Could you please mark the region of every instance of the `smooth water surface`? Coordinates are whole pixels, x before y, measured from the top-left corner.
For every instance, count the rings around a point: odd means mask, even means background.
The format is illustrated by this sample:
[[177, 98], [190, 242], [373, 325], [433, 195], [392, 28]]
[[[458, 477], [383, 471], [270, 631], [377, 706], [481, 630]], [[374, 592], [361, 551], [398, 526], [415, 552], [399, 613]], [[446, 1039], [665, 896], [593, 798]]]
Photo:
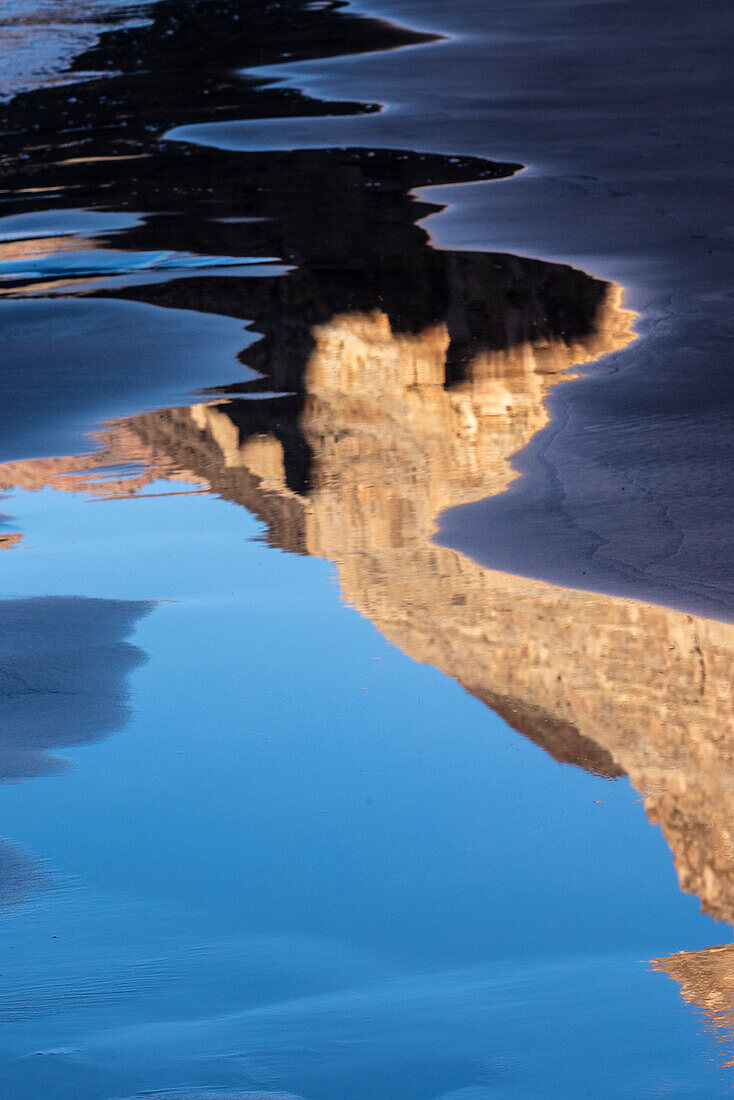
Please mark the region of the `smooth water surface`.
[[63, 755], [76, 761], [71, 773], [4, 788], [3, 832], [44, 861], [53, 885], [32, 906], [3, 916], [4, 966], [3, 1096], [126, 1097], [136, 1090], [195, 1085], [280, 1089], [308, 1097], [435, 1097], [447, 1095], [648, 1095], [671, 1082], [676, 1095], [723, 1094], [728, 1084], [672, 982], [648, 972], [647, 957], [726, 940], [725, 931], [698, 913], [697, 900], [680, 895], [667, 848], [626, 781], [609, 781], [554, 762], [440, 673], [411, 662], [341, 602], [328, 564], [275, 551], [258, 540], [260, 526], [238, 507], [200, 494], [102, 502], [48, 490], [15, 494], [9, 503], [27, 531], [27, 549], [13, 552], [11, 597], [37, 593], [51, 569], [59, 592], [159, 602], [139, 623], [133, 639], [149, 659], [132, 677], [133, 721], [125, 733]]
[[[137, 25], [101, 38], [87, 17], [105, 5], [60, 5], [88, 43], [73, 90], [56, 66], [16, 85], [39, 88], [4, 104], [0, 237], [0, 464], [1, 948], [0, 1093], [11, 1100], [203, 1100], [487, 1100], [488, 1096], [716, 1096], [730, 1093], [732, 1013], [734, 628], [691, 612], [728, 609], [727, 242], [710, 236], [728, 160], [716, 153], [731, 101], [721, 79], [722, 7], [717, 32], [684, 4], [579, 3], [444, 6], [385, 0], [385, 12], [452, 35], [442, 42], [329, 4], [170, 0], [124, 11]], [[435, 542], [438, 517], [479, 509], [483, 523], [456, 521], [470, 557]], [[512, 479], [519, 452], [549, 457], [541, 479]], [[487, 512], [527, 492], [541, 488], [493, 529]], [[696, 159], [679, 152], [694, 123], [709, 142]], [[695, 46], [701, 72], [677, 60]]]

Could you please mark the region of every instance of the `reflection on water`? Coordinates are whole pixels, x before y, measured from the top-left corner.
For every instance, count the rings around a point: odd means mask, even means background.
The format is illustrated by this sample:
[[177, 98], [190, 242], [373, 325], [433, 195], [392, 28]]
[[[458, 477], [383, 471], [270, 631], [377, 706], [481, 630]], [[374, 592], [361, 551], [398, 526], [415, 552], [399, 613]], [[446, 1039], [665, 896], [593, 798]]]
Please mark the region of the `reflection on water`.
[[27, 901], [36, 890], [48, 884], [38, 862], [13, 842], [0, 839], [0, 915], [6, 910]]
[[384, 315], [341, 317], [314, 332], [301, 395], [267, 400], [230, 400], [138, 416], [109, 431], [102, 463], [131, 452], [136, 435], [154, 472], [174, 469], [255, 512], [268, 523], [269, 538], [280, 547], [335, 560], [344, 598], [372, 620], [384, 635], [415, 659], [439, 667], [559, 759], [608, 775], [627, 774], [643, 796], [650, 820], [661, 825], [673, 851], [682, 888], [699, 896], [706, 911], [721, 920], [734, 921], [734, 878], [729, 827], [734, 809], [729, 792], [732, 748], [734, 628], [626, 600], [574, 592], [489, 571], [430, 541], [436, 514], [449, 504], [502, 490], [510, 474], [508, 459], [544, 421], [543, 396], [563, 368], [621, 346], [629, 337], [629, 314], [619, 306], [619, 288], [609, 287], [597, 306], [589, 336], [570, 346], [561, 341], [535, 349], [530, 342], [476, 355], [460, 384], [444, 386], [447, 335], [439, 326], [418, 337], [393, 336]]
[[652, 960], [653, 969], [666, 973], [680, 984], [682, 997], [686, 1003], [702, 1011], [709, 1027], [719, 1034], [727, 1046], [728, 1066], [734, 1066], [734, 961], [734, 944], [712, 946], [702, 951], [680, 952], [665, 958]]
[[[404, 652], [452, 677], [558, 760], [610, 777], [628, 775], [671, 847], [682, 889], [699, 897], [705, 911], [723, 922], [734, 921], [732, 753], [734, 628], [646, 604], [572, 591], [489, 571], [431, 540], [441, 510], [501, 492], [514, 475], [509, 460], [545, 425], [547, 392], [575, 368], [622, 349], [633, 337], [622, 290], [567, 267], [505, 255], [436, 252], [417, 220], [436, 210], [410, 197], [416, 186], [510, 175], [515, 166], [377, 150], [310, 150], [248, 156], [246, 173], [241, 155], [158, 144], [157, 128], [205, 112], [240, 117], [245, 82], [194, 68], [182, 103], [181, 71], [156, 64], [156, 22], [139, 56], [152, 49], [135, 90], [109, 76], [104, 107], [93, 82], [62, 107], [63, 125], [76, 135], [62, 153], [40, 143], [30, 154], [34, 188], [22, 188], [24, 165], [8, 169], [15, 197], [57, 189], [64, 206], [107, 207], [106, 214], [56, 209], [46, 227], [14, 214], [0, 229], [0, 278], [8, 297], [75, 291], [248, 321], [262, 338], [239, 357], [261, 375], [185, 407], [163, 409], [119, 420], [98, 434], [99, 452], [70, 458], [25, 458], [0, 467], [0, 488], [53, 486], [104, 498], [142, 495], [161, 476], [216, 493], [263, 518], [272, 545], [336, 562], [343, 597]], [[123, 640], [146, 607], [106, 601], [21, 601], [1, 604], [3, 704], [11, 718], [0, 742], [0, 779], [48, 772], [55, 746], [98, 738], [124, 722], [124, 678], [140, 658]], [[680, 983], [686, 1001], [702, 1005], [719, 1027], [734, 1025], [731, 949], [724, 947], [654, 961]], [[374, 21], [346, 20], [341, 29], [342, 50], [403, 44], [412, 36]], [[215, 37], [222, 64], [241, 65], [249, 36], [283, 44], [276, 14], [254, 36], [244, 17], [238, 34]], [[182, 354], [154, 321], [145, 342], [160, 356], [163, 341], [178, 371]], [[275, 89], [266, 94], [286, 113], [319, 107]], [[19, 880], [22, 858], [1, 850], [0, 872], [9, 884]], [[278, 270], [249, 270], [252, 258], [283, 260]], [[331, 29], [336, 14], [326, 4], [312, 18]], [[92, 304], [80, 293], [74, 316], [88, 322]], [[23, 532], [0, 534], [0, 545], [16, 545]], [[425, 1002], [442, 1013], [444, 1004], [431, 988]], [[194, 55], [202, 17], [182, 56]], [[94, 370], [87, 371], [80, 388], [94, 390]], [[406, 996], [412, 1022], [421, 996]], [[94, 112], [98, 130], [83, 131], [88, 112]], [[122, 360], [121, 384], [129, 383], [129, 358]], [[476, 997], [484, 1006], [491, 995], [481, 986]], [[7, 422], [23, 419], [9, 403]], [[28, 359], [26, 330], [17, 342]]]
[[[660, 825], [672, 850], [682, 889], [698, 895], [707, 914], [734, 922], [732, 755], [734, 627], [635, 602], [572, 591], [489, 571], [431, 541], [437, 514], [447, 506], [501, 491], [513, 475], [508, 459], [546, 422], [545, 395], [568, 369], [614, 351], [630, 341], [631, 314], [623, 307], [621, 288], [597, 283], [570, 269], [505, 257], [439, 254], [443, 266], [426, 285], [437, 298], [419, 305], [416, 315], [435, 316], [438, 301], [445, 316], [421, 328], [404, 316], [395, 324], [385, 311], [339, 312], [325, 321], [325, 289], [292, 278], [258, 283], [256, 324], [264, 339], [248, 351], [248, 362], [269, 373], [255, 394], [147, 413], [116, 423], [100, 434], [101, 452], [76, 458], [6, 464], [0, 484], [37, 488], [45, 484], [102, 496], [135, 495], [161, 475], [199, 484], [253, 511], [266, 522], [269, 542], [288, 550], [334, 560], [344, 597], [406, 653], [447, 673], [557, 759], [609, 777], [626, 774], [642, 794], [650, 821]], [[705, 1000], [677, 957], [663, 965], [683, 983], [687, 999]], [[240, 308], [254, 311], [247, 286]], [[730, 955], [715, 948], [717, 961]]]

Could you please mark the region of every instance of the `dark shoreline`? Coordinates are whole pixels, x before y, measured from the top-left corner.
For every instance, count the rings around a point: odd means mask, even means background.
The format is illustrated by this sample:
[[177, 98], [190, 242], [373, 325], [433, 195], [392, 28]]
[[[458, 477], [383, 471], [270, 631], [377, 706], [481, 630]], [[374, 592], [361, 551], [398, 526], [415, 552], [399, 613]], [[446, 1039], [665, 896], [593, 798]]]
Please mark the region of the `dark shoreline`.
[[[191, 148], [161, 139], [172, 125], [218, 112], [224, 117], [258, 117], [308, 112], [370, 111], [370, 104], [327, 104], [269, 86], [267, 80], [233, 76], [230, 68], [276, 61], [287, 46], [294, 56], [386, 49], [430, 39], [378, 21], [343, 14], [341, 3], [313, 11], [306, 2], [242, 8], [236, 0], [218, 3], [161, 0], [147, 27], [109, 31], [96, 49], [76, 59], [78, 70], [129, 70], [62, 90], [44, 89], [18, 97], [0, 113], [4, 138], [0, 168], [1, 212], [14, 220], [14, 237], [22, 236], [23, 216], [47, 211], [50, 221], [63, 212], [86, 211], [83, 234], [103, 261], [112, 249], [124, 263], [124, 255], [172, 254], [171, 270], [157, 278], [143, 266], [140, 276], [117, 274], [113, 261], [106, 261], [96, 281], [116, 288], [89, 292], [84, 284], [96, 285], [90, 269], [67, 261], [61, 276], [4, 275], [0, 288], [8, 298], [29, 296], [23, 312], [36, 320], [6, 344], [3, 400], [13, 427], [12, 442], [0, 459], [38, 458], [83, 449], [80, 423], [92, 430], [103, 419], [179, 402], [186, 394], [176, 382], [175, 351], [165, 330], [173, 324], [162, 314], [159, 340], [153, 323], [146, 337], [154, 355], [162, 357], [158, 387], [142, 356], [127, 357], [138, 373], [103, 385], [81, 320], [66, 324], [61, 302], [42, 302], [57, 291], [76, 302], [71, 311], [82, 316], [90, 297], [114, 299], [122, 328], [137, 329], [136, 312], [150, 303], [209, 316], [191, 319], [190, 346], [200, 345], [203, 364], [207, 342], [222, 344], [221, 366], [180, 372], [187, 389], [239, 385], [235, 327], [218, 318], [238, 317], [249, 330], [252, 320], [239, 304], [240, 278], [258, 280], [257, 266], [227, 269], [224, 280], [205, 270], [220, 255], [226, 264], [275, 257], [296, 269], [309, 263], [346, 272], [338, 291], [341, 308], [361, 307], [382, 290], [370, 286], [370, 264], [382, 266], [376, 284], [390, 279], [380, 247], [391, 254], [425, 252], [425, 234], [414, 222], [439, 207], [414, 202], [409, 195], [416, 186], [504, 176], [517, 168], [474, 158], [440, 158], [353, 149], [250, 157]], [[435, 311], [425, 284], [413, 297], [397, 278], [385, 289], [397, 300], [391, 312], [396, 323], [420, 327]], [[39, 334], [51, 359], [32, 388], [50, 408], [33, 407], [12, 384]], [[70, 371], [67, 347], [77, 334], [83, 349], [80, 365]], [[128, 218], [128, 228], [105, 229], [110, 211]], [[31, 147], [26, 140], [31, 118], [45, 120]], [[348, 250], [356, 251], [355, 268], [365, 272], [350, 280]], [[0, 315], [13, 316], [13, 301], [0, 302]], [[177, 256], [186, 282], [176, 283]], [[43, 444], [44, 424], [56, 427]], [[242, 332], [241, 349], [253, 340]]]
[[[452, 256], [429, 246], [425, 230], [414, 223], [440, 208], [409, 198], [417, 189], [508, 176], [520, 165], [464, 157], [434, 156], [396, 150], [318, 148], [276, 153], [245, 153], [159, 140], [173, 127], [212, 119], [294, 119], [375, 116], [375, 104], [349, 99], [322, 102], [294, 89], [270, 83], [265, 75], [233, 77], [231, 70], [265, 66], [280, 61], [355, 55], [435, 40], [331, 4], [317, 10], [299, 2], [248, 11], [234, 23], [239, 4], [184, 4], [162, 0], [147, 28], [107, 33], [96, 49], [77, 59], [78, 69], [127, 70], [122, 76], [79, 84], [72, 95], [46, 90], [19, 97], [5, 110], [4, 189], [41, 188], [61, 196], [40, 208], [82, 207], [145, 212], [144, 223], [96, 241], [124, 249], [173, 249], [196, 255], [273, 256], [323, 282], [321, 272], [340, 270], [326, 313], [383, 303], [396, 330], [418, 331], [445, 309], [431, 301], [430, 279], [414, 294], [406, 294], [406, 269], [414, 286], [428, 255]], [[661, 400], [660, 362], [671, 342], [649, 335], [621, 359], [587, 371], [588, 380], [567, 383], [550, 398], [553, 422], [516, 460], [526, 473], [506, 494], [443, 516], [438, 538], [487, 566], [570, 586], [635, 597], [728, 620], [734, 615], [734, 592], [728, 582], [734, 492], [722, 479], [732, 442], [725, 415], [730, 389], [726, 371], [719, 372], [714, 391], [703, 392], [682, 358], [673, 387]], [[237, 278], [217, 281], [189, 273], [183, 281], [95, 293], [258, 321], [243, 312]], [[479, 326], [459, 338], [447, 368], [447, 385], [459, 379], [469, 346], [497, 345]], [[62, 157], [42, 139], [30, 149], [22, 136], [30, 118], [45, 115], [47, 133], [68, 133], [71, 144]], [[620, 451], [611, 436], [637, 403], [642, 412]], [[28, 209], [27, 198], [2, 200], [8, 214]], [[690, 415], [678, 430], [683, 404], [710, 429], [706, 436]], [[579, 408], [590, 425], [601, 419], [604, 429], [586, 436]], [[672, 455], [686, 459], [679, 472], [668, 472]], [[573, 340], [563, 319], [553, 334]], [[573, 451], [581, 441], [587, 449], [584, 458]]]
[[[359, 132], [360, 141], [398, 148], [402, 145], [475, 154], [490, 148], [538, 168], [495, 190], [469, 184], [453, 193], [456, 203], [430, 228], [440, 248], [499, 248], [566, 260], [627, 286], [640, 313], [637, 345], [590, 369], [551, 396], [552, 424], [516, 459], [523, 478], [506, 494], [443, 517], [439, 537], [486, 566], [566, 585], [634, 597], [728, 621], [734, 616], [734, 492], [730, 476], [734, 455], [731, 329], [733, 260], [730, 127], [734, 120], [734, 98], [725, 62], [734, 39], [732, 9], [721, 2], [705, 13], [681, 0], [665, 6], [618, 4], [548, 6], [534, 0], [519, 13], [497, 4], [464, 7], [450, 18], [458, 39], [442, 46], [448, 90], [436, 83], [435, 111], [426, 90], [431, 71], [430, 50], [406, 56], [406, 71], [386, 57], [380, 65], [281, 66], [278, 75], [336, 96], [364, 94], [371, 76], [395, 110], [362, 118], [351, 128], [337, 119], [304, 119], [257, 126], [215, 122], [178, 131], [190, 141], [233, 150], [281, 149], [287, 141], [319, 150]], [[384, 9], [399, 18], [412, 10], [408, 0], [394, 0]], [[425, 0], [426, 19], [440, 26], [441, 4]], [[429, 187], [424, 197], [444, 197]]]

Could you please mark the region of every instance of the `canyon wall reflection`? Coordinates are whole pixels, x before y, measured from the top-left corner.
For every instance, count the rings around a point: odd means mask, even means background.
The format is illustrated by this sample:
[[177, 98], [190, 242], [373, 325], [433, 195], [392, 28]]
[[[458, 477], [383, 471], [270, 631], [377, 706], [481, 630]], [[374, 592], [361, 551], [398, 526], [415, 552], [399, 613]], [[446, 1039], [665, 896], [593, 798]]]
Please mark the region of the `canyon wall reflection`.
[[686, 1004], [702, 1013], [707, 1029], [717, 1034], [723, 1045], [722, 1054], [725, 1066], [734, 1067], [734, 944], [713, 945], [702, 951], [681, 951], [666, 958], [652, 959], [652, 969], [666, 974], [680, 985], [682, 997]]
[[[387, 309], [329, 311], [323, 288], [300, 277], [227, 283], [229, 313], [249, 310], [264, 338], [248, 352], [247, 361], [265, 375], [248, 396], [224, 397], [144, 414], [113, 424], [99, 435], [99, 454], [7, 464], [0, 469], [0, 488], [52, 486], [106, 496], [135, 495], [160, 476], [198, 485], [255, 512], [264, 522], [272, 545], [335, 561], [344, 598], [408, 655], [443, 670], [559, 761], [612, 777], [627, 775], [643, 796], [649, 820], [660, 825], [673, 853], [681, 888], [698, 896], [706, 913], [730, 924], [734, 919], [733, 627], [633, 601], [569, 590], [494, 572], [432, 542], [437, 514], [448, 507], [502, 491], [514, 475], [509, 460], [547, 421], [545, 397], [572, 369], [623, 347], [631, 340], [632, 314], [623, 307], [621, 287], [600, 283], [573, 269], [505, 256], [435, 253], [442, 258], [423, 281], [408, 288], [420, 308], [400, 316]], [[680, 981], [686, 1000], [734, 1012], [734, 953], [718, 948], [653, 962]], [[221, 283], [203, 280], [189, 284], [195, 301]], [[231, 295], [246, 297], [235, 308]]]

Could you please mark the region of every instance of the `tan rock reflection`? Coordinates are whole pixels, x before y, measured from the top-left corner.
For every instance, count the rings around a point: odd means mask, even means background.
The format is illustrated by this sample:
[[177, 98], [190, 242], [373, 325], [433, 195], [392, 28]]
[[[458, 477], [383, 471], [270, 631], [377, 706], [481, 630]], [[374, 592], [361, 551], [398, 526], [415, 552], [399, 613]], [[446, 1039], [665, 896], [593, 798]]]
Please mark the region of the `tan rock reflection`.
[[[680, 984], [681, 996], [686, 1004], [701, 1009], [710, 1028], [719, 1032], [731, 1044], [734, 1031], [734, 944], [713, 946], [701, 951], [681, 952], [651, 962], [652, 969], [666, 974]], [[734, 1050], [729, 1049], [729, 1060], [724, 1064], [731, 1067], [734, 1063], [731, 1058]]]
[[15, 294], [19, 282], [23, 283], [25, 292], [38, 292], [52, 287], [58, 290], [62, 286], [66, 288], [85, 281], [71, 279], [29, 283], [27, 278], [28, 272], [21, 266], [27, 262], [31, 271], [34, 262], [64, 253], [86, 250], [96, 247], [94, 242], [74, 234], [66, 234], [46, 237], [31, 237], [18, 240], [0, 240], [0, 297]]
[[94, 247], [94, 242], [72, 234], [44, 237], [32, 237], [16, 240], [0, 240], [0, 264], [9, 263], [18, 263], [28, 260], [36, 260], [65, 252], [86, 249]]
[[[621, 306], [619, 289], [612, 287], [598, 307], [595, 333], [575, 344], [524, 345], [477, 354], [464, 382], [447, 388], [443, 382], [447, 335], [440, 325], [418, 336], [392, 334], [383, 315], [340, 317], [316, 330], [294, 421], [288, 399], [220, 402], [144, 415], [127, 424], [150, 451], [202, 477], [221, 495], [241, 503], [267, 521], [270, 540], [288, 549], [335, 560], [344, 598], [375, 623], [385, 636], [416, 660], [437, 666], [559, 759], [608, 775], [627, 774], [644, 796], [649, 819], [660, 824], [673, 850], [682, 888], [699, 896], [706, 911], [727, 922], [734, 919], [734, 866], [730, 825], [734, 820], [733, 717], [734, 627], [633, 601], [571, 591], [486, 570], [460, 554], [431, 543], [436, 515], [447, 506], [502, 490], [513, 474], [507, 460], [545, 423], [544, 396], [567, 368], [621, 346], [629, 337], [629, 315]], [[289, 433], [297, 427], [308, 474], [288, 475], [289, 457], [299, 450]]]
[[9, 465], [0, 470], [0, 486], [45, 484], [106, 494], [135, 493], [160, 474], [196, 481], [261, 516], [271, 542], [289, 550], [335, 561], [344, 598], [408, 655], [442, 670], [560, 761], [610, 776], [628, 775], [642, 795], [650, 821], [660, 824], [672, 850], [682, 889], [698, 895], [705, 911], [723, 921], [734, 921], [734, 693], [734, 627], [634, 601], [574, 591], [486, 570], [460, 554], [431, 542], [437, 516], [444, 508], [502, 491], [514, 475], [509, 460], [546, 422], [545, 396], [571, 369], [624, 346], [631, 338], [631, 314], [623, 308], [621, 288], [609, 285], [595, 300], [590, 322], [571, 339], [523, 322], [505, 341], [476, 347], [452, 380], [446, 364], [451, 342], [447, 325], [438, 321], [419, 332], [396, 331], [384, 312], [341, 313], [308, 329], [308, 340], [291, 340], [295, 365], [281, 374], [297, 381], [298, 391], [250, 399], [220, 400], [139, 415], [102, 433], [103, 452], [73, 461], [52, 461]]

